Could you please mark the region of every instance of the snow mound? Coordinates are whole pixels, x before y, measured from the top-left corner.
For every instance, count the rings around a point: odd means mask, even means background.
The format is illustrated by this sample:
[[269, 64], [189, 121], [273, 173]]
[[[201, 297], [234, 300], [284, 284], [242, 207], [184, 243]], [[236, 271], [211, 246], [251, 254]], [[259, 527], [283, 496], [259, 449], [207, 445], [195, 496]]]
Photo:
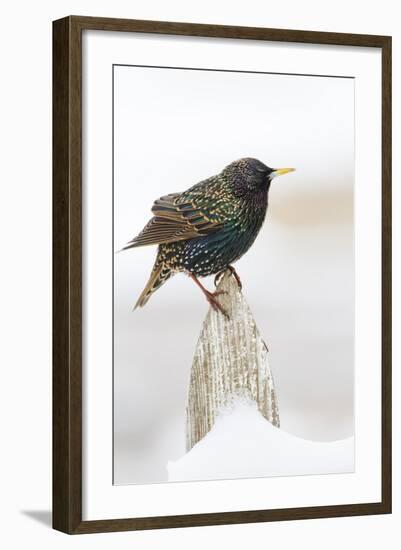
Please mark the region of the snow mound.
[[290, 434], [274, 426], [261, 415], [254, 401], [237, 400], [231, 408], [220, 411], [212, 430], [186, 454], [176, 461], [167, 463], [168, 481], [186, 481], [297, 475], [339, 473], [354, 472], [354, 437], [332, 442], [318, 442], [303, 439]]

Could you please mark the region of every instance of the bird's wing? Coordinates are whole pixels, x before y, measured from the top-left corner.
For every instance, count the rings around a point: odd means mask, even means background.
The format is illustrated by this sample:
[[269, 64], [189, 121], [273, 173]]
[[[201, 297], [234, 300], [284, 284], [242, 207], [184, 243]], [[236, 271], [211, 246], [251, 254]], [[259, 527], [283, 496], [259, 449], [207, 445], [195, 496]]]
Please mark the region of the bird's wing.
[[139, 235], [127, 243], [123, 250], [135, 247], [173, 242], [204, 236], [219, 230], [222, 226], [222, 222], [211, 218], [210, 214], [205, 208], [197, 207], [195, 200], [183, 199], [181, 193], [174, 193], [162, 197], [154, 202], [152, 209], [153, 217], [139, 234]]

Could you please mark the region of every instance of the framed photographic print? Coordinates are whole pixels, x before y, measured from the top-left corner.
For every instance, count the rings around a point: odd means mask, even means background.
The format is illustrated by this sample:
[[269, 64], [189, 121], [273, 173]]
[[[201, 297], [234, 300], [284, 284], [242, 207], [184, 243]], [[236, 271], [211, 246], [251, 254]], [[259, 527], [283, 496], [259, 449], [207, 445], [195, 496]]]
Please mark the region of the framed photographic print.
[[54, 344], [53, 381], [53, 527], [69, 534], [390, 513], [391, 509], [391, 37], [71, 16], [53, 22], [53, 252]]

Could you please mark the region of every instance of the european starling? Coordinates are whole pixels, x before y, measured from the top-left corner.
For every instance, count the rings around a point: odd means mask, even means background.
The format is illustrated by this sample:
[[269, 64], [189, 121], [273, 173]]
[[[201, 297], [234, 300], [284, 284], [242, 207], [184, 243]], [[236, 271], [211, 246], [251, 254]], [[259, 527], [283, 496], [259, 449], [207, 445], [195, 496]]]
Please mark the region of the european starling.
[[252, 245], [264, 221], [268, 204], [268, 193], [273, 177], [293, 171], [293, 168], [273, 169], [254, 158], [244, 158], [231, 163], [218, 174], [198, 183], [182, 193], [172, 193], [157, 199], [152, 206], [153, 217], [139, 234], [125, 246], [122, 250], [148, 245], [158, 245], [158, 251], [155, 263], [148, 282], [134, 307], [141, 307], [145, 305], [152, 294], [175, 273], [185, 272], [197, 283], [214, 309], [226, 314], [217, 299], [218, 292], [211, 293], [199, 282], [198, 278], [220, 273], [230, 268], [240, 285], [239, 279], [231, 264], [239, 259]]

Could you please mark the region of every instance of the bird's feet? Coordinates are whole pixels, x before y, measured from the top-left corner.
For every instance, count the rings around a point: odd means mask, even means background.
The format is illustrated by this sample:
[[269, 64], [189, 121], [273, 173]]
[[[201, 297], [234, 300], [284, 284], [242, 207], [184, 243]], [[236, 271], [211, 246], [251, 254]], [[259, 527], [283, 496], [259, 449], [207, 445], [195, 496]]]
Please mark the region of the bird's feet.
[[216, 291], [212, 293], [205, 288], [196, 277], [195, 275], [189, 272], [188, 274], [193, 281], [197, 284], [204, 294], [209, 303], [214, 311], [219, 311], [229, 320], [229, 315], [221, 305], [217, 299], [217, 296], [227, 294], [227, 291], [221, 290]]
[[213, 292], [213, 293], [206, 290], [205, 294], [206, 298], [213, 309], [215, 311], [219, 311], [228, 319], [229, 319], [229, 315], [228, 314], [222, 306], [217, 299], [217, 296], [227, 294], [227, 291], [221, 290]]
[[[235, 278], [237, 283], [240, 290], [242, 290], [242, 283], [240, 278], [234, 267], [230, 265], [228, 265], [226, 269], [228, 269]], [[215, 286], [217, 286], [219, 281], [224, 274], [226, 270], [223, 270], [216, 275], [214, 281]]]

